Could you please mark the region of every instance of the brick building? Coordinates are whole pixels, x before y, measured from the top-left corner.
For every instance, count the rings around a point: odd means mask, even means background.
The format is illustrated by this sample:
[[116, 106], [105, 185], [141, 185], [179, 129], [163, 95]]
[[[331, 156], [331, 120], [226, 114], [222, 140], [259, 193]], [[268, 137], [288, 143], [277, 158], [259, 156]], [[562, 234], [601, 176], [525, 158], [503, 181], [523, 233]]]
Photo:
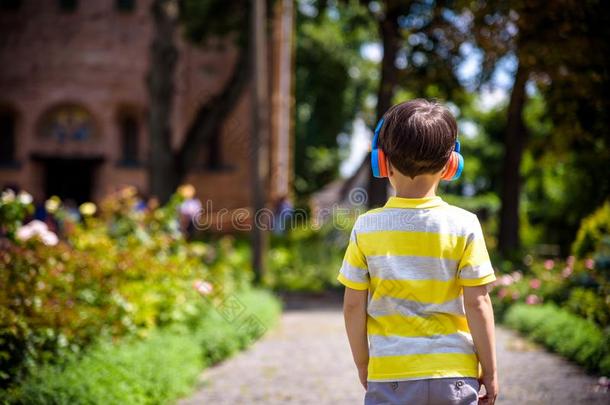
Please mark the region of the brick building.
[[[147, 86], [145, 80], [149, 67], [149, 49], [152, 35], [151, 0], [0, 0], [0, 186], [14, 185], [31, 192], [38, 201], [55, 194], [77, 201], [96, 200], [121, 185], [134, 184], [146, 195], [148, 185], [146, 165], [148, 140], [147, 133]], [[212, 200], [215, 208], [235, 209], [249, 206], [251, 199], [249, 171], [249, 142], [251, 130], [251, 90], [246, 89], [220, 131], [201, 152], [200, 164], [187, 177], [186, 181], [194, 185], [201, 200]], [[276, 1], [268, 46], [270, 131], [269, 158], [270, 175], [268, 201], [288, 192], [290, 180], [290, 156], [293, 13], [291, 0]], [[195, 48], [178, 37], [179, 59], [175, 79], [176, 89], [172, 125], [174, 145], [179, 145], [198, 107], [222, 89], [231, 72], [238, 51], [230, 46]]]

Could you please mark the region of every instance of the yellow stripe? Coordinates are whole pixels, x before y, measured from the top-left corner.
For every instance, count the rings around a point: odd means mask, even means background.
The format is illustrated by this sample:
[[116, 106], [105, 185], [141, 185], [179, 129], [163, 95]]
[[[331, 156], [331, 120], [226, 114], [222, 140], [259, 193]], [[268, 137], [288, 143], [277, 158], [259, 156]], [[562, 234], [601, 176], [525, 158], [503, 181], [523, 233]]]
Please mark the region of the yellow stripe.
[[347, 279], [343, 274], [339, 274], [337, 278], [337, 280], [347, 287], [357, 290], [364, 290], [368, 289], [368, 283], [362, 282], [357, 282]]
[[418, 354], [395, 356], [372, 357], [369, 359], [368, 376], [369, 380], [396, 378], [421, 377], [449, 377], [453, 376], [474, 377], [478, 377], [478, 360], [475, 354], [443, 353], [437, 353], [433, 354]]
[[461, 286], [454, 280], [449, 281], [435, 280], [395, 280], [381, 279], [377, 277], [371, 277], [371, 283], [373, 294], [372, 299], [379, 298], [385, 296], [416, 301], [422, 303], [443, 303], [458, 298], [462, 292]]
[[384, 336], [393, 335], [408, 337], [429, 336], [443, 334], [443, 335], [455, 333], [459, 331], [470, 333], [466, 317], [457, 315], [437, 313], [426, 317], [407, 316], [398, 314], [387, 315], [367, 318], [367, 331], [369, 335], [380, 335]]
[[459, 264], [458, 268], [461, 269], [467, 266], [477, 266], [486, 263], [490, 261], [489, 255], [484, 242], [485, 241], [476, 239], [474, 240], [466, 246], [462, 257]]
[[465, 247], [466, 239], [464, 236], [424, 232], [398, 231], [378, 231], [380, 232], [358, 233], [358, 242], [361, 250], [366, 256], [395, 255], [422, 256], [437, 257], [443, 259], [459, 260]]
[[367, 269], [367, 264], [364, 256], [357, 245], [352, 241], [350, 241], [346, 250], [345, 256], [345, 260], [351, 265], [358, 268]]

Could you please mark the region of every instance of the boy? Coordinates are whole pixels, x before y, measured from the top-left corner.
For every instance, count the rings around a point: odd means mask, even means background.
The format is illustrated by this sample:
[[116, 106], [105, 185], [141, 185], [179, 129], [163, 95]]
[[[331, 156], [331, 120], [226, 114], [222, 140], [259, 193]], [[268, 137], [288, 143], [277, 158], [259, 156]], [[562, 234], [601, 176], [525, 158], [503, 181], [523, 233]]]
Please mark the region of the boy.
[[[338, 279], [345, 286], [344, 313], [347, 335], [361, 383], [366, 390], [365, 405], [382, 404], [493, 404], [498, 392], [493, 313], [487, 287], [495, 278], [477, 216], [465, 210], [449, 205], [435, 194], [441, 179], [458, 178], [461, 168], [456, 120], [446, 107], [420, 98], [391, 107], [380, 123], [373, 144], [373, 168], [377, 177], [387, 176], [396, 193], [382, 208], [372, 210], [360, 216], [355, 223]], [[486, 394], [479, 399], [480, 384], [485, 386]]]

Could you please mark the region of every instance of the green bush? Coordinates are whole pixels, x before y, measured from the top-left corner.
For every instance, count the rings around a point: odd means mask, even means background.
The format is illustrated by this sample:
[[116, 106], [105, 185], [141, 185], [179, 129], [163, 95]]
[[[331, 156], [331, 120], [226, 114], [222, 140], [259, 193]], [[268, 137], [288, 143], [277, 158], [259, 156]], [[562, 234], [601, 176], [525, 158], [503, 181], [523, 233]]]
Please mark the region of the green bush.
[[593, 322], [601, 326], [610, 325], [610, 302], [607, 300], [605, 295], [592, 289], [587, 289], [580, 287], [576, 287], [570, 291], [569, 299], [565, 303], [565, 307], [575, 314], [583, 318]]
[[608, 201], [590, 215], [584, 219], [582, 221], [575, 240], [572, 247], [573, 254], [577, 257], [581, 258], [591, 254], [600, 248], [600, 243], [604, 237], [610, 235], [610, 201]]
[[321, 291], [327, 288], [338, 287], [337, 277], [349, 238], [349, 233], [354, 220], [348, 215], [342, 218], [335, 217], [324, 225], [321, 229], [317, 229], [310, 223], [306, 224], [307, 229], [296, 229], [286, 236], [273, 238], [268, 258], [269, 268], [264, 280], [265, 284], [274, 290], [291, 291]]
[[146, 336], [157, 328], [179, 323], [189, 323], [204, 313], [209, 306], [192, 286], [198, 280], [210, 282], [216, 292], [217, 300], [248, 283], [251, 276], [243, 255], [236, 252], [230, 239], [224, 238], [215, 244], [187, 243], [179, 231], [176, 215], [178, 204], [184, 199], [177, 193], [166, 206], [136, 210], [137, 199], [134, 190], [128, 188], [106, 198], [95, 216], [96, 206], [89, 202], [83, 208], [84, 223], [74, 223], [62, 208], [59, 199], [53, 198], [47, 203], [60, 221], [64, 236], [60, 239], [39, 220], [22, 227], [23, 216], [31, 210], [31, 199], [4, 196], [0, 201], [0, 286], [0, 388], [7, 387], [41, 364], [60, 361], [63, 356], [81, 351], [95, 341], [133, 336]]
[[4, 392], [7, 404], [105, 404], [164, 404], [186, 394], [191, 390], [197, 376], [203, 367], [219, 361], [250, 344], [277, 320], [280, 310], [279, 301], [270, 293], [260, 290], [248, 290], [229, 296], [243, 307], [242, 314], [230, 322], [224, 317], [226, 309], [221, 305], [212, 309], [193, 326], [175, 325], [153, 332], [148, 338], [125, 341], [120, 344], [101, 343], [93, 347], [82, 356], [71, 356], [60, 365], [47, 365], [35, 371], [10, 393]]
[[504, 319], [506, 324], [529, 336], [535, 341], [540, 343], [552, 350], [582, 365], [589, 371], [598, 371], [606, 375], [610, 374], [610, 336], [594, 324], [552, 304], [538, 305], [515, 304], [508, 309]]

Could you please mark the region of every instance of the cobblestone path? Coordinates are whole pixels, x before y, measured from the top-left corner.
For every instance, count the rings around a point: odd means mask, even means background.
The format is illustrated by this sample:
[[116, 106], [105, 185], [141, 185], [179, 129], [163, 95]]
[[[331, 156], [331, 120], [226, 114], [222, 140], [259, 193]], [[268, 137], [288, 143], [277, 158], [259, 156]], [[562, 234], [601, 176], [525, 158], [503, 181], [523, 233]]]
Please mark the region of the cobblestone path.
[[[339, 298], [325, 296], [313, 301], [306, 299], [289, 299], [279, 324], [251, 348], [216, 366], [204, 371], [197, 390], [191, 397], [179, 401], [179, 405], [222, 404], [232, 405], [243, 404], [293, 404], [324, 405], [361, 404], [365, 392], [357, 380], [345, 334]], [[597, 378], [584, 374], [582, 370], [567, 361], [528, 342], [511, 331], [498, 327], [497, 332], [501, 395], [496, 403], [501, 405], [544, 404], [560, 405], [589, 404], [610, 404], [610, 394], [596, 392]]]

